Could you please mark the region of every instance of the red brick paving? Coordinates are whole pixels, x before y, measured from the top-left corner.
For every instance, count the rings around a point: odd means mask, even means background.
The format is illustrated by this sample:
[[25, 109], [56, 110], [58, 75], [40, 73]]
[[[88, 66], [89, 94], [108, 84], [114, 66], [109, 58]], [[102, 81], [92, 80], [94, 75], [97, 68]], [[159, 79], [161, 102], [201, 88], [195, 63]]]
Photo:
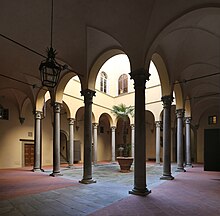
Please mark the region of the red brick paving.
[[162, 216], [220, 216], [220, 172], [204, 172], [202, 166], [196, 166], [196, 167], [188, 169], [186, 173], [182, 173], [176, 176], [174, 181], [166, 181], [153, 189], [151, 195], [150, 193], [147, 197], [143, 197], [132, 195], [117, 202], [109, 206], [95, 212], [90, 216], [108, 216], [112, 215], [117, 216], [132, 216], [136, 215], [141, 216], [152, 216], [150, 215]]
[[22, 168], [18, 169], [1, 169], [0, 172], [0, 200], [3, 200], [16, 197], [19, 196], [33, 194], [60, 188], [77, 185], [76, 181], [66, 179], [57, 177], [50, 177], [49, 174], [45, 173], [37, 172], [33, 172], [32, 173], [31, 168]]

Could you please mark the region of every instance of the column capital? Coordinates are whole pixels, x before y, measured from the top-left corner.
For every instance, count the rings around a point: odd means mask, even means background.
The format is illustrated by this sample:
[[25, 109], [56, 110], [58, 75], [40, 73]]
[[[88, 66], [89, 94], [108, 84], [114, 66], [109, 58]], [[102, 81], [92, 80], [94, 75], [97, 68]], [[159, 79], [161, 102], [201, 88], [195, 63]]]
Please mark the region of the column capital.
[[145, 88], [146, 79], [147, 80], [149, 80], [150, 74], [148, 71], [143, 68], [140, 68], [140, 69], [133, 71], [130, 73], [129, 72], [131, 79], [135, 80], [134, 81], [134, 88], [136, 88], [140, 87]]
[[98, 123], [92, 123], [94, 129], [97, 129], [98, 127]]
[[61, 109], [61, 103], [56, 102], [53, 104], [54, 110], [55, 113], [60, 113]]
[[92, 90], [88, 89], [85, 89], [81, 91], [81, 95], [84, 96], [84, 103], [92, 104], [93, 99], [93, 95], [94, 97], [96, 92]]
[[173, 96], [169, 95], [165, 95], [167, 96], [162, 96], [161, 101], [162, 99], [163, 105], [163, 107], [166, 108], [170, 106], [171, 106], [171, 105], [173, 101]]
[[75, 119], [73, 118], [68, 118], [69, 122], [69, 125], [74, 125]]
[[183, 118], [184, 116], [185, 110], [183, 109], [178, 109], [177, 111], [176, 109], [176, 114], [177, 118]]
[[161, 127], [162, 121], [155, 121], [156, 127]]
[[42, 119], [43, 112], [39, 111], [35, 111], [34, 113], [35, 115], [35, 119]]
[[185, 122], [186, 124], [190, 124], [191, 122], [191, 117], [185, 117]]
[[116, 130], [116, 126], [112, 126], [111, 129], [113, 131], [115, 131]]
[[130, 125], [132, 130], [136, 129], [135, 128], [135, 126], [136, 125], [132, 124]]

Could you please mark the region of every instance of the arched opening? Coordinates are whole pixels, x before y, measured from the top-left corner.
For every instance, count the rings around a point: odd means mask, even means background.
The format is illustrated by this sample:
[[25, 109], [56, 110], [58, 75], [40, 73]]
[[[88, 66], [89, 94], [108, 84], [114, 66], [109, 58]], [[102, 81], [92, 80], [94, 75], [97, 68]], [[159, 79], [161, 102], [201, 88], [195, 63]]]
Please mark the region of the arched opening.
[[68, 153], [67, 138], [67, 134], [63, 131], [61, 129], [60, 134], [60, 163], [63, 164], [67, 163], [68, 161]]
[[146, 135], [146, 157], [148, 161], [156, 161], [156, 142], [155, 137], [156, 139], [155, 132], [155, 119], [153, 113], [147, 110], [145, 112], [145, 117]]
[[98, 126], [98, 136], [97, 153], [97, 157], [98, 161], [111, 161], [111, 131], [109, 118], [108, 114], [105, 113], [100, 116]]
[[131, 133], [130, 120], [128, 117], [124, 120], [120, 118], [118, 119], [116, 129], [116, 156], [131, 156]]

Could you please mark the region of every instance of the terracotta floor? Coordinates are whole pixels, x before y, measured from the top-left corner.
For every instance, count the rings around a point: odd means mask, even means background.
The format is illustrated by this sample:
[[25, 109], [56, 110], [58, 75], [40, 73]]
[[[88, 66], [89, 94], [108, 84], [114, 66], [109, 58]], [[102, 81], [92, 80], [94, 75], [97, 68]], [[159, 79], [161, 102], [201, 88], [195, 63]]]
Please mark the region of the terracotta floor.
[[0, 200], [3, 200], [23, 195], [27, 195], [52, 190], [69, 186], [72, 186], [77, 185], [71, 180], [64, 179], [62, 178], [58, 178], [48, 177], [48, 174], [45, 174], [41, 172], [38, 173], [29, 171], [32, 169], [29, 166], [28, 168], [14, 169], [1, 169], [0, 172]]
[[[108, 184], [104, 182], [103, 184], [99, 183], [90, 185], [83, 185], [78, 183], [78, 181], [65, 178], [58, 178], [48, 177], [48, 173], [39, 173], [27, 172], [31, 168], [21, 169], [6, 169], [0, 170], [0, 215], [12, 216], [29, 215], [46, 216], [83, 215], [100, 216], [134, 216], [138, 215], [149, 216], [153, 215], [158, 216], [165, 216], [169, 215], [176, 216], [220, 216], [220, 172], [204, 172], [202, 165], [197, 165], [192, 168], [188, 168], [187, 172], [176, 175], [174, 181], [164, 181], [152, 189], [152, 193], [145, 197], [130, 195], [122, 196], [118, 201], [114, 201], [109, 205], [104, 204], [111, 198], [112, 194], [108, 191], [104, 194]], [[99, 196], [102, 198], [99, 205], [93, 201]], [[79, 196], [82, 191], [86, 194], [79, 200]], [[109, 189], [113, 194], [113, 187]], [[99, 192], [103, 188], [104, 192]]]
[[140, 216], [153, 216], [151, 215], [160, 216], [203, 216], [220, 216], [220, 172], [204, 172], [202, 166], [195, 166], [195, 167], [188, 169], [186, 173], [182, 173], [176, 176], [174, 181], [166, 181], [153, 189], [152, 193], [145, 197], [136, 196], [132, 195], [117, 202], [109, 206], [95, 212], [90, 215], [92, 216], [108, 216], [112, 215], [117, 216], [124, 216], [122, 215], [131, 216], [137, 215]]

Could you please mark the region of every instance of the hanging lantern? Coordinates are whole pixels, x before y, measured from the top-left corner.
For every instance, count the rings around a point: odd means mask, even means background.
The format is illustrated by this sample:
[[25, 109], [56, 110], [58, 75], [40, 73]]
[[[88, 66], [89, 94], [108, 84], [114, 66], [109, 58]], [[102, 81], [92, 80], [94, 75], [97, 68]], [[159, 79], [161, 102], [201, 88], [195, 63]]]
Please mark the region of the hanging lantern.
[[61, 69], [62, 71], [62, 66], [56, 62], [55, 58], [56, 54], [56, 50], [53, 50], [52, 46], [50, 49], [48, 47], [47, 52], [47, 59], [41, 62], [40, 67], [39, 65], [40, 74], [41, 72], [41, 77], [42, 85], [47, 87], [52, 88], [56, 86], [58, 82], [60, 75]]

